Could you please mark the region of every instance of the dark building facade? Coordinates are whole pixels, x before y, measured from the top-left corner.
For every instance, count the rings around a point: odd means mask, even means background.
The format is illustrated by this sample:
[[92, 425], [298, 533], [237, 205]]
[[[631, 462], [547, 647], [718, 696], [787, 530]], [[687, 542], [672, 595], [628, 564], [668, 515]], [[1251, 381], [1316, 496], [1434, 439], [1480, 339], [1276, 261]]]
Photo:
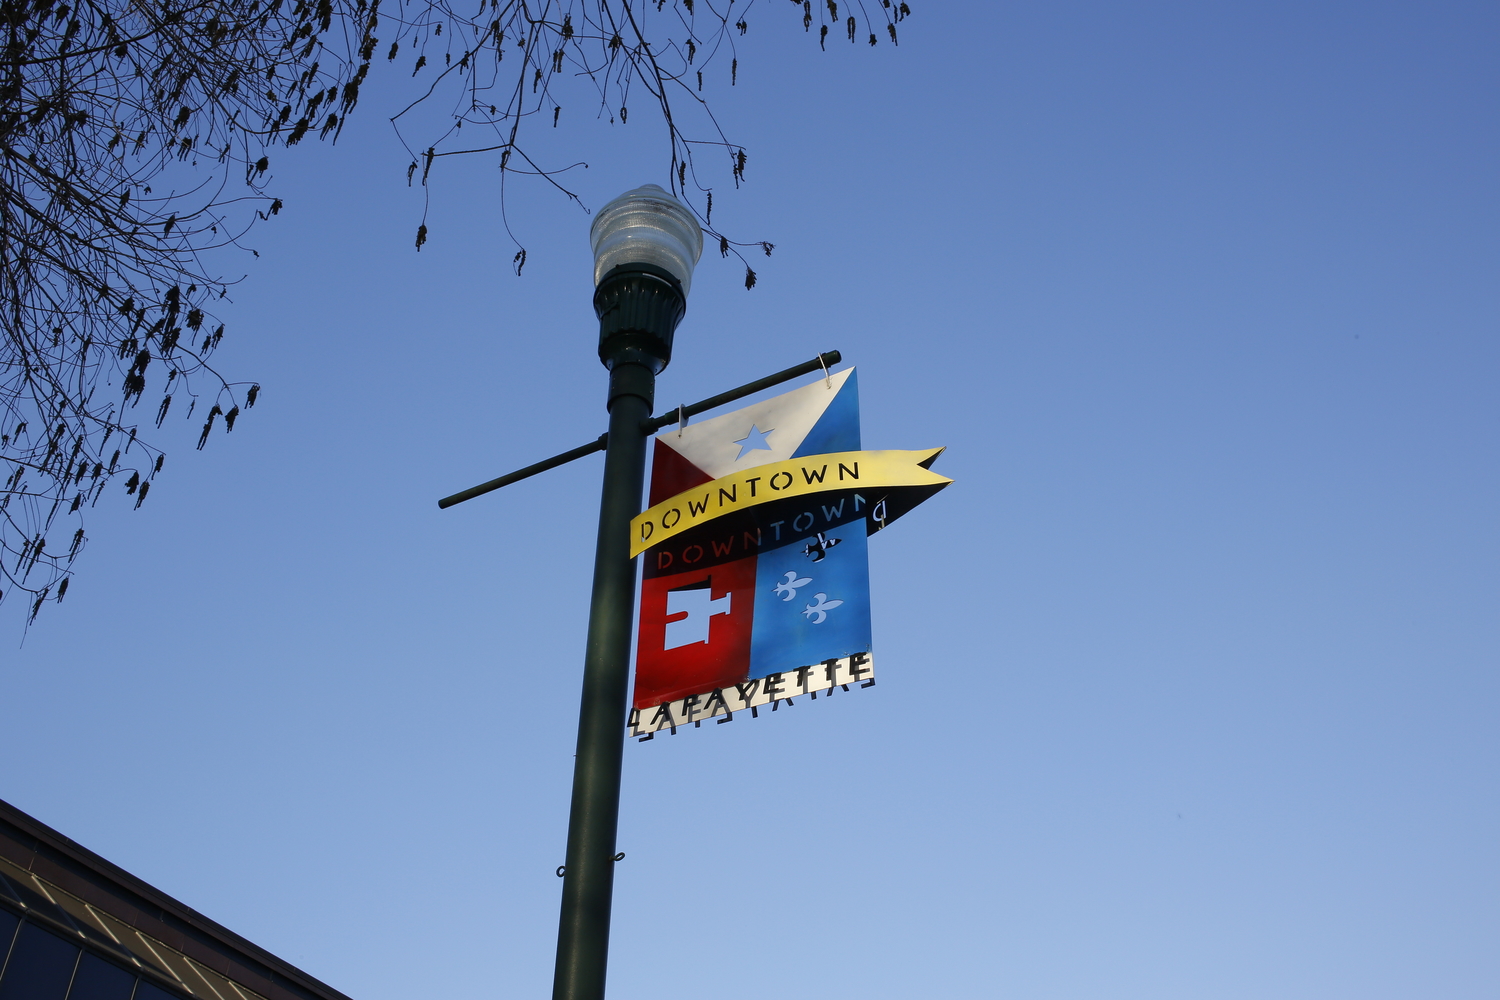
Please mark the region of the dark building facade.
[[7, 803], [0, 801], [0, 1000], [344, 1000], [348, 998], [75, 843]]

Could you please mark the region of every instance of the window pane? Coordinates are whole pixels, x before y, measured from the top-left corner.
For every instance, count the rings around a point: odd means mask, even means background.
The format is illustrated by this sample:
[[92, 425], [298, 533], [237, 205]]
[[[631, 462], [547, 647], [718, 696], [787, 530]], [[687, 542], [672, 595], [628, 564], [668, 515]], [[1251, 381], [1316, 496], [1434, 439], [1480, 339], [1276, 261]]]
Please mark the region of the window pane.
[[19, 917], [0, 907], [0, 970], [3, 970], [10, 946], [19, 922]]
[[142, 979], [139, 984], [134, 1000], [179, 1000], [178, 994], [172, 993]]
[[64, 1000], [80, 949], [30, 922], [22, 924], [0, 983], [0, 1000]]
[[85, 952], [80, 961], [67, 1000], [130, 1000], [135, 983], [135, 975], [90, 953]]

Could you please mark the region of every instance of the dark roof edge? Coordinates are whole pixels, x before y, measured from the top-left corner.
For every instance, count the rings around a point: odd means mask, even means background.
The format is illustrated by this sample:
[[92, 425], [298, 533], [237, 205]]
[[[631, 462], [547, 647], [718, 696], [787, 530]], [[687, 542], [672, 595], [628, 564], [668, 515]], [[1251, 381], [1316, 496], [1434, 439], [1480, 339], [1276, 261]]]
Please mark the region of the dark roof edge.
[[242, 937], [56, 831], [0, 798], [0, 819], [16, 827], [49, 848], [176, 918], [210, 939], [253, 960], [280, 977], [325, 1000], [352, 1000], [347, 996]]

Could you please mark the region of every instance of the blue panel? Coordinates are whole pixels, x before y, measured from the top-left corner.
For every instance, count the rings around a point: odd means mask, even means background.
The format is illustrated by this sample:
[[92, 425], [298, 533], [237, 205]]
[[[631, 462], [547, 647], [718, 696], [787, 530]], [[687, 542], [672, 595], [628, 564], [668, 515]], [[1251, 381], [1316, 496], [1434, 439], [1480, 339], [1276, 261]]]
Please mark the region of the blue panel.
[[135, 975], [86, 951], [81, 958], [67, 1000], [131, 1000], [136, 980]]
[[851, 371], [832, 402], [828, 406], [791, 457], [798, 457], [847, 451], [859, 451], [861, 446], [857, 380], [857, 372]]
[[22, 924], [0, 982], [0, 1000], [64, 1000], [81, 950], [54, 934], [28, 922]]
[[871, 626], [866, 532], [863, 518], [825, 531], [825, 539], [838, 538], [838, 544], [828, 549], [823, 560], [815, 562], [803, 550], [817, 539], [816, 533], [776, 549], [762, 552], [758, 558], [750, 669], [749, 677], [758, 678], [871, 649]]

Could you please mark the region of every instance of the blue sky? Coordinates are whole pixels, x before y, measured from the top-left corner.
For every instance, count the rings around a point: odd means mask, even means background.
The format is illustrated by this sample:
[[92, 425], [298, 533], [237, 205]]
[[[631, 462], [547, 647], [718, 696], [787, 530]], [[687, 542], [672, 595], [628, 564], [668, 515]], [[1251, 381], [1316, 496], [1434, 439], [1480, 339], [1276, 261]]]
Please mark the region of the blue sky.
[[[859, 367], [866, 448], [949, 447], [935, 468], [957, 483], [870, 544], [878, 688], [627, 748], [610, 995], [824, 998], [1492, 998], [1500, 987], [1497, 774], [1497, 415], [1497, 12], [1492, 4], [915, 4], [898, 47], [814, 43], [790, 3], [751, 7], [736, 86], [716, 96], [727, 133], [750, 152], [744, 189], [718, 176], [715, 215], [733, 234], [777, 244], [751, 293], [733, 264], [705, 256], [658, 400], [666, 410], [837, 347]], [[585, 213], [539, 185], [513, 187], [508, 216], [530, 252], [523, 278], [511, 275], [493, 162], [450, 160], [433, 191], [428, 246], [411, 249], [422, 206], [385, 119], [405, 91], [394, 72], [367, 94], [338, 147], [306, 146], [273, 157], [284, 212], [223, 268], [239, 274], [221, 364], [265, 391], [233, 433], [194, 453], [195, 426], [169, 424], [167, 468], [142, 509], [100, 505], [74, 587], [3, 660], [8, 758], [0, 796], [357, 999], [548, 995], [600, 463], [596, 457], [442, 513], [436, 498], [594, 438], [604, 425]], [[643, 113], [613, 127], [579, 112], [547, 139], [589, 208], [664, 174], [660, 129]]]

